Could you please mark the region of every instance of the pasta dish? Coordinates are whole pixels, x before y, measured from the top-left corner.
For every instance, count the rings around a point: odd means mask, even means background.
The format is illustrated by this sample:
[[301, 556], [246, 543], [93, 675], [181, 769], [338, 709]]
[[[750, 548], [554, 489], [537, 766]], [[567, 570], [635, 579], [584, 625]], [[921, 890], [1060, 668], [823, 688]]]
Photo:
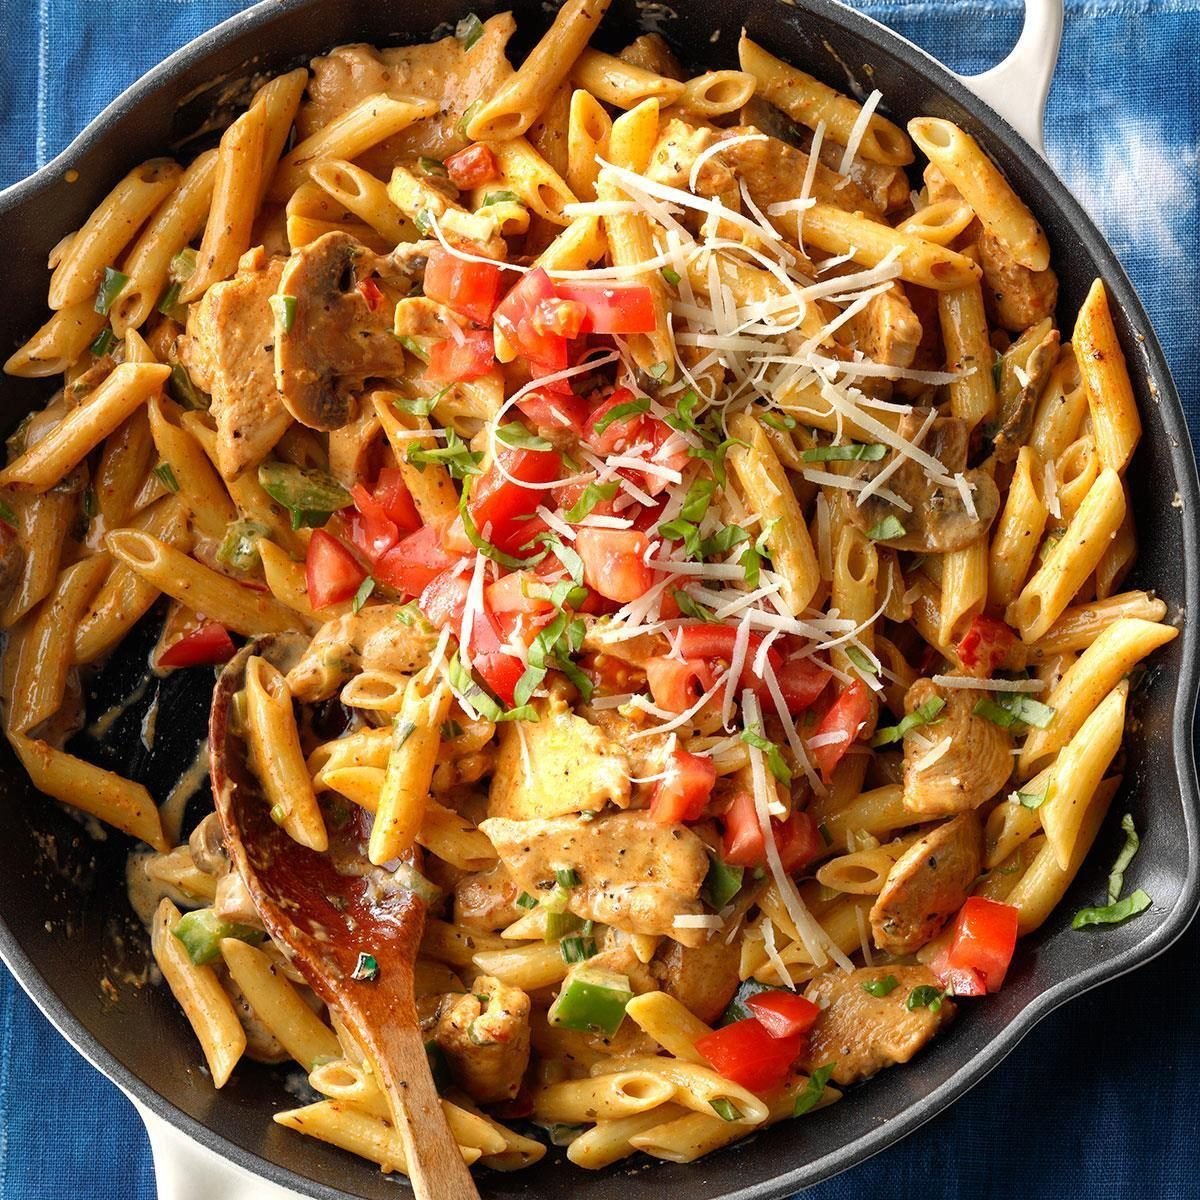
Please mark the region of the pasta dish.
[[[426, 912], [412, 971], [417, 1019], [447, 1127], [467, 1164], [514, 1171], [561, 1147], [574, 1165], [598, 1170], [639, 1153], [681, 1163], [837, 1101], [847, 1087], [912, 1058], [953, 1019], [1023, 969], [1016, 948], [1063, 900], [1117, 796], [1138, 665], [1178, 634], [1155, 593], [1124, 586], [1138, 546], [1125, 475], [1142, 427], [1102, 280], [1062, 331], [1049, 243], [1035, 216], [970, 134], [940, 116], [893, 124], [880, 102], [841, 94], [742, 35], [736, 67], [691, 74], [656, 33], [610, 54], [592, 46], [608, 0], [567, 0], [526, 59], [509, 64], [513, 16], [467, 17], [428, 45], [342, 47], [256, 86], [217, 142], [186, 164], [162, 157], [134, 167], [50, 256], [49, 319], [4, 365], [9, 374], [53, 380], [54, 393], [9, 436], [0, 483], [0, 610], [4, 733], [39, 791], [130, 836], [129, 887], [162, 976], [192, 1027], [216, 1089], [243, 1061], [299, 1064], [306, 1100], [274, 1121], [399, 1172], [409, 1166], [377, 1060], [264, 911], [219, 803], [199, 820], [78, 753], [85, 679], [143, 621], [160, 626], [151, 672], [226, 670], [217, 701], [272, 823], [306, 853], [328, 855], [349, 813], [370, 824], [353, 876], [374, 870]], [[1106, 894], [1073, 915], [1078, 930], [1132, 919], [1153, 901], [1124, 882], [1139, 832], [1117, 814], [1126, 837]], [[384, 953], [348, 923], [355, 984], [382, 984]], [[213, 740], [214, 780], [228, 752]]]

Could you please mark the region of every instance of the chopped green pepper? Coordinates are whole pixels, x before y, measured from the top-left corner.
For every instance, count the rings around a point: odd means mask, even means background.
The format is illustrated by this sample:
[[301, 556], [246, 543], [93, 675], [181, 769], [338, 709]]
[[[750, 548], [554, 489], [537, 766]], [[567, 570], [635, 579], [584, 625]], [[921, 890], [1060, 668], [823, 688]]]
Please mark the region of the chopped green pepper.
[[293, 528], [323, 525], [333, 512], [349, 506], [352, 502], [350, 494], [335, 479], [320, 470], [302, 468], [289, 463], [271, 460], [260, 464], [258, 471], [259, 483], [268, 494], [291, 513]]
[[548, 1020], [551, 1025], [582, 1031], [599, 1033], [609, 1036], [615, 1034], [624, 1017], [626, 1006], [633, 997], [627, 976], [594, 967], [581, 966], [569, 975], [548, 1013]]
[[171, 932], [183, 943], [193, 964], [204, 965], [213, 962], [219, 955], [219, 943], [224, 938], [233, 938], [256, 945], [265, 939], [265, 933], [250, 926], [227, 922], [220, 918], [212, 908], [202, 908], [184, 914]]
[[702, 898], [718, 913], [728, 905], [741, 889], [744, 875], [744, 868], [740, 866], [730, 866], [718, 858], [712, 856], [702, 891]]
[[257, 547], [258, 538], [266, 536], [269, 532], [266, 526], [258, 522], [243, 519], [232, 522], [227, 526], [226, 533], [217, 550], [217, 560], [239, 573], [247, 573], [255, 569], [261, 560]]

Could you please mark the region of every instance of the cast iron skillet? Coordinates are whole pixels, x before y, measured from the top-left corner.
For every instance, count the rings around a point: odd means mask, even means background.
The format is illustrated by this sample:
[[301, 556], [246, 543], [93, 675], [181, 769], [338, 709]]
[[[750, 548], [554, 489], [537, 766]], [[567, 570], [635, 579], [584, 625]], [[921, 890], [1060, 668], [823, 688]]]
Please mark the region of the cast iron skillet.
[[[1002, 994], [965, 1009], [958, 1023], [908, 1067], [888, 1071], [814, 1118], [791, 1122], [692, 1166], [637, 1164], [597, 1174], [578, 1171], [553, 1153], [529, 1173], [483, 1175], [480, 1189], [489, 1197], [571, 1195], [581, 1200], [654, 1200], [669, 1193], [702, 1199], [780, 1197], [843, 1170], [908, 1133], [952, 1102], [1001, 1060], [1036, 1022], [1069, 997], [1148, 961], [1178, 937], [1200, 904], [1197, 789], [1191, 741], [1199, 625], [1194, 623], [1159, 656], [1128, 752], [1127, 784], [1113, 811], [1131, 810], [1146, 836], [1130, 882], [1154, 896], [1154, 909], [1127, 925], [1083, 934], [1069, 931], [1069, 913], [1100, 896], [1117, 837], [1111, 820], [1089, 863], [1055, 916], [1023, 945]], [[122, 895], [125, 839], [114, 833], [95, 843], [72, 817], [33, 792], [5, 745], [0, 788], [0, 955], [46, 1014], [78, 1049], [133, 1098], [159, 1135], [154, 1149], [165, 1196], [284, 1195], [265, 1179], [310, 1197], [393, 1197], [398, 1188], [369, 1165], [272, 1125], [269, 1114], [294, 1103], [276, 1072], [246, 1066], [219, 1095], [204, 1074], [195, 1042], [166, 988], [136, 986], [147, 956]], [[659, 28], [691, 65], [731, 66], [741, 25], [771, 49], [844, 89], [849, 79], [880, 88], [895, 119], [930, 113], [958, 121], [985, 145], [1041, 219], [1049, 235], [1061, 281], [1061, 327], [1067, 331], [1094, 275], [1102, 275], [1110, 290], [1145, 425], [1145, 437], [1128, 476], [1142, 544], [1135, 584], [1155, 587], [1169, 601], [1172, 617], [1200, 612], [1196, 547], [1197, 477], [1180, 404], [1149, 322], [1117, 260], [1079, 205], [1031, 148], [944, 68], [879, 25], [828, 0], [685, 0], [683, 20], [661, 6], [616, 0], [603, 28], [614, 45], [647, 28]], [[22, 247], [21, 262], [40, 262], [65, 230], [75, 228], [107, 188], [133, 164], [173, 146], [199, 146], [247, 93], [253, 73], [280, 71], [340, 42], [422, 40], [465, 10], [453, 0], [402, 5], [385, 0], [268, 0], [172, 55], [103, 113], [62, 157], [0, 198], [0, 244]], [[114, 726], [105, 746], [84, 743], [78, 749], [142, 780], [163, 797], [202, 733], [207, 690], [177, 675], [162, 684], [156, 741], [148, 752], [139, 740], [139, 707]], [[38, 270], [8, 272], [0, 344], [5, 354], [44, 320], [46, 277]], [[92, 685], [92, 716], [131, 691], [141, 677], [153, 629], [144, 629]], [[5, 427], [46, 398], [45, 384], [3, 379]], [[220, 1184], [204, 1174], [196, 1142], [241, 1167]], [[527, 42], [546, 20], [537, 0], [513, 3]], [[475, 0], [485, 15], [508, 4]]]

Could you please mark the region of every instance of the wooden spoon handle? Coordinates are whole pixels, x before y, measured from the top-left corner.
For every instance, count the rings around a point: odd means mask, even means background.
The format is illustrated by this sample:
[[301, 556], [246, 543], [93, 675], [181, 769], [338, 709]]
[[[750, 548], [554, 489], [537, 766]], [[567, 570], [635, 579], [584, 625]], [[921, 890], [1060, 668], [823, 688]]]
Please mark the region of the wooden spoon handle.
[[479, 1194], [457, 1144], [448, 1127], [431, 1076], [424, 1044], [419, 1029], [412, 1027], [403, 1028], [390, 1025], [377, 1031], [378, 1049], [377, 1061], [395, 1126], [399, 1132], [407, 1160], [409, 1178], [416, 1200], [480, 1200]]

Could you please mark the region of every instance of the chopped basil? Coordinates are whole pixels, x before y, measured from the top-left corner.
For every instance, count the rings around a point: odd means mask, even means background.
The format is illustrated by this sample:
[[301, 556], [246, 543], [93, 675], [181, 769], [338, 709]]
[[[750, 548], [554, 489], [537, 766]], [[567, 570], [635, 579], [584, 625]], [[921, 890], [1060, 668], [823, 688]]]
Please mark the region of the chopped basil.
[[472, 515], [468, 503], [470, 492], [465, 484], [460, 500], [459, 511], [465, 534], [469, 542], [480, 554], [504, 566], [514, 570], [522, 569], [540, 560], [520, 558], [501, 550], [490, 542], [480, 533]]
[[527, 892], [522, 891], [516, 899], [517, 906], [526, 909], [531, 909], [537, 907], [538, 901]]
[[894, 975], [890, 974], [880, 978], [863, 982], [861, 986], [863, 991], [877, 998], [884, 998], [899, 986], [899, 982]]
[[714, 477], [719, 485], [725, 487], [726, 477], [724, 463], [729, 450], [736, 446], [746, 447], [746, 443], [734, 438], [727, 438], [712, 446], [693, 446], [688, 449], [689, 457], [698, 458], [708, 462]]
[[484, 28], [482, 21], [473, 11], [458, 22], [455, 29], [455, 36], [462, 44], [464, 50], [470, 50], [483, 34]]
[[1124, 898], [1104, 906], [1083, 908], [1074, 915], [1072, 922], [1072, 929], [1077, 930], [1088, 926], [1120, 923], [1148, 909], [1152, 903], [1151, 897], [1142, 889], [1138, 889]]
[[680, 589], [673, 589], [672, 594], [681, 613], [686, 616], [708, 623], [715, 622], [716, 618], [714, 613], [684, 590]]
[[514, 689], [514, 700], [519, 705], [527, 703], [534, 691], [542, 682], [548, 670], [552, 667], [561, 671], [580, 692], [585, 701], [590, 699], [593, 689], [591, 681], [571, 660], [571, 655], [580, 649], [585, 631], [584, 622], [578, 618], [572, 619], [569, 613], [562, 611], [538, 633], [528, 650], [527, 667]]
[[856, 461], [879, 461], [885, 456], [887, 447], [883, 444], [877, 443], [862, 444], [858, 443], [812, 447], [803, 451], [802, 458], [805, 462]]
[[171, 493], [179, 493], [180, 486], [169, 463], [161, 462], [153, 469], [153, 473]]
[[1108, 892], [1107, 899], [1110, 904], [1115, 903], [1121, 895], [1124, 881], [1124, 874], [1140, 846], [1140, 839], [1136, 831], [1131, 813], [1127, 813], [1122, 816], [1121, 827], [1126, 835], [1126, 840], [1110, 872], [1108, 883]]
[[448, 173], [443, 161], [427, 156], [420, 156], [417, 161], [418, 168], [423, 175], [444, 178], [448, 178]]
[[287, 818], [288, 814], [287, 810], [282, 803], [276, 803], [271, 808], [269, 814], [271, 820], [277, 825], [283, 825]]
[[411, 415], [425, 417], [431, 415], [436, 405], [448, 389], [443, 389], [433, 396], [425, 397], [399, 397], [393, 403], [396, 408]]
[[181, 284], [173, 281], [164, 291], [156, 310], [163, 315], [170, 317], [179, 304], [179, 297], [181, 290]]
[[112, 267], [105, 267], [103, 279], [97, 292], [94, 304], [94, 311], [103, 315], [107, 315], [116, 299], [128, 281], [128, 276]]
[[559, 868], [554, 871], [555, 878], [558, 885], [564, 888], [572, 888], [578, 886], [580, 882], [580, 878], [577, 872], [574, 868]]
[[285, 334], [289, 334], [294, 326], [297, 304], [296, 296], [281, 294], [271, 295], [269, 302], [273, 312], [278, 329]]
[[935, 1013], [939, 1010], [947, 993], [933, 985], [919, 985], [910, 992], [905, 1003], [908, 1010], [912, 1011], [924, 1007]]
[[703, 520], [708, 511], [715, 491], [716, 485], [714, 480], [705, 478], [697, 478], [690, 484], [680, 511], [680, 516], [687, 521], [696, 522]]
[[398, 339], [404, 349], [425, 364], [429, 364], [429, 354], [426, 346], [429, 339], [420, 339], [405, 335]]
[[1045, 729], [1053, 719], [1056, 710], [1024, 694], [1011, 693], [1006, 695], [998, 694], [996, 698], [983, 698], [976, 703], [973, 710], [974, 715], [982, 716], [1002, 727], [1007, 728], [1019, 724]]
[[801, 1116], [813, 1109], [821, 1099], [835, 1068], [836, 1063], [830, 1062], [812, 1071], [804, 1089], [796, 1098], [793, 1110], [793, 1117]]
[[258, 482], [269, 496], [290, 512], [293, 530], [308, 526], [318, 527], [325, 524], [332, 513], [352, 505], [350, 493], [330, 475], [314, 468], [302, 468], [290, 463], [269, 459], [259, 465]]
[[448, 671], [450, 685], [457, 694], [486, 719], [495, 722], [521, 720], [537, 722], [540, 718], [536, 709], [526, 703], [507, 710], [503, 709], [499, 702], [478, 683], [456, 653], [450, 660]]
[[352, 610], [355, 614], [360, 611], [373, 592], [376, 586], [376, 582], [373, 577], [367, 576], [357, 590], [352, 600]]
[[616, 405], [604, 414], [594, 425], [594, 432], [598, 435], [603, 433], [609, 426], [618, 421], [623, 421], [635, 416], [646, 413], [649, 409], [651, 402], [649, 398], [643, 396], [632, 401]]
[[676, 406], [676, 412], [665, 416], [666, 423], [677, 432], [684, 433], [692, 433], [705, 436], [703, 431], [698, 427], [694, 417], [694, 411], [699, 403], [700, 398], [694, 390], [689, 388], [680, 398]]
[[723, 1097], [709, 1102], [710, 1106], [721, 1119], [727, 1122], [732, 1122], [742, 1120], [744, 1116], [741, 1110], [729, 1100]]
[[860, 672], [874, 676], [878, 673], [876, 665], [863, 650], [856, 646], [846, 646], [845, 653], [847, 658]]
[[1041, 807], [1045, 802], [1049, 795], [1050, 789], [1049, 785], [1043, 791], [1036, 793], [1020, 791], [1014, 793], [1019, 803], [1024, 807], [1031, 810], [1035, 810]]
[[774, 518], [768, 521], [752, 545], [747, 546], [739, 557], [738, 562], [742, 569], [747, 587], [753, 589], [758, 587], [760, 580], [761, 564], [769, 555], [766, 543], [771, 531], [779, 518]]
[[576, 523], [591, 513], [601, 501], [613, 500], [619, 488], [617, 481], [603, 483], [589, 483], [579, 498], [565, 514], [565, 519], [571, 523]]
[[464, 111], [462, 116], [457, 126], [457, 130], [461, 136], [466, 137], [467, 135], [466, 131], [483, 102], [480, 98], [476, 98]]
[[89, 346], [90, 353], [99, 359], [108, 353], [117, 340], [110, 327], [105, 326]]
[[512, 448], [536, 450], [540, 451], [553, 449], [553, 443], [533, 432], [521, 422], [514, 421], [497, 427], [495, 431], [496, 438], [504, 445]]
[[785, 786], [790, 785], [793, 773], [785, 761], [778, 745], [765, 737], [757, 726], [750, 726], [742, 731], [740, 737], [743, 742], [763, 752], [766, 756], [767, 764], [773, 776]]
[[190, 410], [207, 410], [211, 403], [210, 397], [195, 385], [185, 367], [178, 362], [171, 365], [171, 373], [169, 379], [169, 389], [173, 398], [182, 406]]
[[700, 556], [707, 559], [726, 553], [731, 549], [749, 540], [749, 535], [745, 529], [737, 526], [726, 526], [715, 534], [702, 540], [700, 544]]
[[376, 958], [369, 953], [359, 952], [356, 963], [352, 973], [352, 979], [360, 981], [375, 981], [379, 975], [379, 967]]
[[945, 706], [945, 701], [935, 696], [926, 701], [902, 719], [898, 724], [878, 730], [872, 739], [871, 746], [876, 747], [892, 744], [899, 741], [913, 729], [936, 722], [940, 713]]
[[744, 876], [744, 867], [728, 865], [717, 857], [710, 857], [710, 865], [702, 889], [702, 898], [717, 912], [723, 910], [741, 890]]
[[661, 269], [661, 273], [665, 281], [672, 286], [677, 285], [681, 282], [681, 274], [672, 267], [666, 266]]
[[670, 541], [682, 541], [688, 557], [695, 558], [700, 556], [701, 541], [698, 526], [693, 522], [687, 521], [680, 518], [661, 523], [656, 530], [660, 536]]
[[795, 418], [785, 413], [763, 412], [758, 415], [760, 420], [764, 425], [781, 432], [786, 432], [796, 428], [797, 424]]
[[261, 560], [257, 545], [259, 539], [268, 535], [269, 531], [265, 525], [251, 520], [238, 520], [228, 524], [225, 535], [217, 550], [217, 560], [238, 573], [245, 574], [251, 572], [257, 567]]
[[480, 207], [486, 207], [499, 204], [508, 203], [520, 203], [520, 197], [514, 192], [510, 190], [502, 190], [497, 192], [487, 193]]
[[894, 515], [888, 515], [867, 531], [867, 535], [871, 540], [882, 541], [897, 539], [905, 536], [907, 531], [904, 525]]
[[407, 461], [421, 471], [427, 464], [439, 464], [445, 466], [453, 478], [461, 480], [470, 475], [480, 474], [482, 454], [474, 451], [451, 429], [447, 428], [447, 445], [428, 448], [413, 444], [408, 447], [406, 454]]

